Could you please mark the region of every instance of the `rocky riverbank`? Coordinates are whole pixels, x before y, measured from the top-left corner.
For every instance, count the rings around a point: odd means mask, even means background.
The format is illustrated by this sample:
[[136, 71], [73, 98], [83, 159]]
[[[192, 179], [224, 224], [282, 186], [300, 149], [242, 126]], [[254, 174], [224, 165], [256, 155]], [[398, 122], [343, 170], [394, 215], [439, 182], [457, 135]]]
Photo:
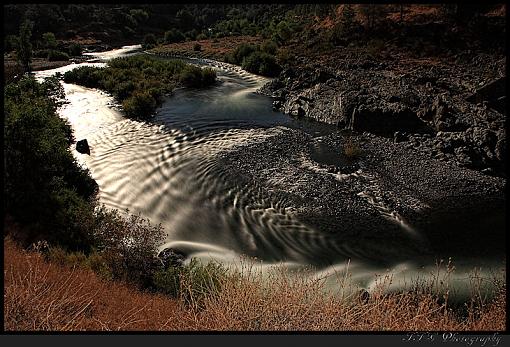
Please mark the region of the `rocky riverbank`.
[[388, 51], [375, 55], [359, 49], [336, 50], [327, 56], [299, 56], [276, 78], [260, 91], [274, 98], [274, 109], [298, 117], [309, 117], [318, 121], [336, 125], [340, 128], [369, 133], [391, 138], [396, 143], [402, 142], [407, 148], [421, 151], [436, 159], [454, 162], [459, 166], [481, 171], [486, 174], [506, 177], [505, 86], [505, 57], [467, 51], [453, 56], [430, 58], [410, 58], [401, 52]]
[[[286, 208], [282, 213], [295, 215], [298, 220], [317, 231], [311, 234], [299, 233], [279, 236], [292, 241], [301, 256], [314, 263], [340, 261], [345, 258], [360, 259], [378, 264], [389, 264], [411, 258], [435, 256], [460, 258], [501, 256], [504, 252], [505, 179], [488, 175], [433, 158], [421, 150], [409, 149], [402, 143], [395, 143], [390, 139], [368, 133], [348, 134], [338, 131], [320, 137], [292, 127], [282, 128], [266, 141], [246, 146], [240, 146], [220, 157], [221, 165], [233, 177], [238, 177], [240, 185], [267, 192], [279, 197]], [[360, 148], [359, 158], [349, 158], [343, 154], [343, 148], [353, 142]]]

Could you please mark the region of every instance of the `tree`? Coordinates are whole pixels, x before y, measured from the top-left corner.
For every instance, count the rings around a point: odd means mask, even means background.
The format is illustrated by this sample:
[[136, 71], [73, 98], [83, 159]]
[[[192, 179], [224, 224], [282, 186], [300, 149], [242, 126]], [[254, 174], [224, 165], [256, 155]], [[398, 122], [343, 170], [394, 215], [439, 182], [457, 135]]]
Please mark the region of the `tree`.
[[184, 31], [188, 31], [192, 29], [194, 24], [194, 18], [191, 14], [191, 13], [184, 9], [177, 12], [176, 17], [179, 23], [180, 28]]
[[360, 5], [360, 10], [362, 14], [366, 20], [366, 24], [369, 30], [373, 30], [380, 21], [384, 20], [387, 14], [387, 10], [386, 5], [376, 4], [368, 4], [366, 5]]
[[287, 22], [285, 21], [280, 21], [276, 27], [276, 31], [274, 37], [275, 41], [276, 41], [281, 44], [285, 43], [287, 41], [291, 38], [291, 30]]
[[57, 42], [54, 33], [50, 32], [47, 32], [42, 35], [43, 43], [44, 47], [46, 48], [53, 49], [57, 47]]
[[147, 34], [146, 36], [145, 34], [143, 45], [142, 45], [144, 49], [149, 49], [154, 47], [157, 43], [157, 42], [156, 38], [154, 34]]
[[24, 72], [31, 72], [32, 51], [31, 36], [32, 36], [33, 22], [25, 20], [20, 27], [17, 55], [18, 60], [22, 67]]

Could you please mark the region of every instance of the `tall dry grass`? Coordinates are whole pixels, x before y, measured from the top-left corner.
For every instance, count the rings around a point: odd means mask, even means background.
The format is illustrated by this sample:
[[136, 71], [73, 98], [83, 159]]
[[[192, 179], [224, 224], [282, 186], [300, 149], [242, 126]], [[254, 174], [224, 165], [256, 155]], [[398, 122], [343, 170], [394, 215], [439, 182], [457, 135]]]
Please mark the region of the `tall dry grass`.
[[183, 330], [186, 326], [186, 313], [177, 300], [170, 299], [165, 296], [139, 292], [134, 288], [122, 283], [102, 280], [91, 270], [47, 263], [39, 253], [25, 251], [9, 240], [4, 240], [4, 330], [9, 331], [33, 331], [37, 330], [56, 331], [84, 330], [99, 331], [138, 330]]
[[[475, 295], [467, 317], [462, 317], [449, 307], [444, 295], [438, 295], [430, 288], [434, 286], [421, 285], [407, 292], [387, 293], [391, 280], [391, 276], [383, 276], [378, 281], [375, 289], [367, 300], [363, 292], [347, 290], [345, 295], [334, 295], [328, 290], [324, 279], [311, 280], [305, 276], [295, 276], [283, 269], [277, 269], [265, 280], [260, 273], [244, 270], [236, 276], [225, 281], [220, 292], [207, 298], [203, 304], [205, 308], [196, 313], [195, 324], [206, 330], [275, 330], [298, 331], [431, 331], [437, 330], [454, 331], [505, 331], [506, 313], [506, 295], [504, 282], [498, 283], [498, 294], [492, 303], [479, 306]], [[344, 289], [351, 284], [344, 277], [337, 282]]]
[[192, 283], [181, 283], [181, 295], [176, 299], [150, 293], [143, 293], [123, 283], [102, 280], [90, 270], [46, 262], [40, 254], [23, 250], [10, 240], [4, 239], [4, 313], [5, 331], [20, 330], [24, 331], [45, 330], [57, 331], [68, 330], [147, 330], [152, 331], [165, 330], [268, 331], [272, 330], [297, 331], [382, 331], [386, 330], [403, 331], [503, 331], [506, 327], [506, 301], [505, 280], [500, 280], [496, 285], [498, 292], [493, 301], [484, 300], [475, 282], [472, 297], [467, 316], [462, 317], [449, 307], [447, 297], [435, 294], [433, 287], [438, 285], [440, 278], [426, 285], [420, 284], [403, 293], [387, 293], [391, 278], [387, 276], [381, 277], [369, 298], [349, 289], [351, 285], [347, 276], [339, 276], [338, 285], [345, 289], [344, 295], [333, 295], [327, 291], [325, 278], [311, 279], [306, 272], [292, 274], [281, 267], [264, 274], [247, 264], [221, 277], [221, 283], [215, 284], [207, 294], [194, 290]]

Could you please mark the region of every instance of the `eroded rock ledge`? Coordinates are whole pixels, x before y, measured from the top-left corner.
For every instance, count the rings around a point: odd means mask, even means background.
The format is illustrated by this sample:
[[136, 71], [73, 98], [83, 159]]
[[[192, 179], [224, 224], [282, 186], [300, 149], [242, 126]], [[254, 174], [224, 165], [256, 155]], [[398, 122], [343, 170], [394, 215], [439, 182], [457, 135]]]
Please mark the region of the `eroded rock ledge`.
[[345, 54], [341, 56], [333, 56], [318, 64], [316, 59], [300, 57], [277, 77], [259, 91], [274, 98], [273, 108], [296, 117], [308, 117], [318, 121], [336, 125], [341, 129], [348, 129], [393, 138], [395, 143], [429, 153], [431, 157], [454, 162], [460, 166], [481, 171], [486, 174], [506, 177], [505, 163], [506, 147], [505, 116], [506, 83], [505, 60], [503, 56], [473, 53], [468, 51], [443, 60], [421, 59], [407, 59], [397, 56], [376, 59], [368, 55]]

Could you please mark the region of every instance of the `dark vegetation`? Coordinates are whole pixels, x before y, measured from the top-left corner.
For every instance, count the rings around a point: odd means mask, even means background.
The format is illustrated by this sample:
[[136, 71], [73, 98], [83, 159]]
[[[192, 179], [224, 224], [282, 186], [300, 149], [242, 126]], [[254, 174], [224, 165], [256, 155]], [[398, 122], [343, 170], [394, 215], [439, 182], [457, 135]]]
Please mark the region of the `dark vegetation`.
[[39, 238], [61, 243], [71, 249], [88, 249], [90, 242], [87, 232], [91, 226], [93, 211], [90, 207], [93, 202], [97, 186], [90, 177], [87, 170], [79, 167], [68, 148], [74, 140], [70, 126], [55, 113], [59, 103], [58, 98], [64, 96], [58, 80], [50, 79], [40, 85], [32, 78], [25, 78], [16, 83], [7, 85], [4, 91], [4, 111], [5, 121], [4, 132], [5, 186], [4, 194], [7, 213], [26, 224], [29, 231], [27, 237], [33, 241]]
[[276, 60], [275, 54], [277, 50], [277, 45], [272, 41], [267, 41], [260, 45], [241, 44], [235, 51], [225, 56], [225, 61], [233, 64], [240, 65], [247, 71], [258, 74], [272, 77], [276, 76], [280, 73], [281, 69]]
[[185, 292], [203, 295], [210, 290], [215, 290], [224, 271], [218, 264], [203, 265], [195, 261], [174, 269], [163, 263], [157, 256], [157, 248], [163, 242], [164, 232], [160, 226], [154, 226], [138, 215], [125, 214], [99, 206], [96, 199], [97, 185], [86, 170], [78, 165], [69, 149], [74, 140], [70, 126], [56, 112], [64, 92], [57, 79], [53, 77], [40, 84], [31, 77], [25, 77], [17, 82], [7, 85], [4, 92], [4, 106], [5, 126], [4, 130], [5, 182], [4, 198], [7, 218], [3, 221], [8, 235], [26, 247], [32, 247], [43, 253], [47, 259], [61, 264], [86, 266], [105, 278], [128, 282], [138, 287], [173, 295], [181, 295], [181, 281], [192, 284], [191, 290], [188, 286]]
[[134, 56], [115, 59], [109, 62], [107, 68], [82, 67], [66, 72], [64, 76], [64, 82], [80, 84], [87, 87], [104, 89], [113, 95], [123, 106], [124, 110], [128, 116], [136, 118], [145, 119], [151, 116], [155, 110], [161, 103], [164, 95], [172, 92], [175, 86], [182, 85], [188, 87], [205, 87], [214, 83], [216, 78], [214, 70], [207, 68], [202, 69], [196, 66], [190, 65], [178, 60], [163, 60], [147, 56]]

